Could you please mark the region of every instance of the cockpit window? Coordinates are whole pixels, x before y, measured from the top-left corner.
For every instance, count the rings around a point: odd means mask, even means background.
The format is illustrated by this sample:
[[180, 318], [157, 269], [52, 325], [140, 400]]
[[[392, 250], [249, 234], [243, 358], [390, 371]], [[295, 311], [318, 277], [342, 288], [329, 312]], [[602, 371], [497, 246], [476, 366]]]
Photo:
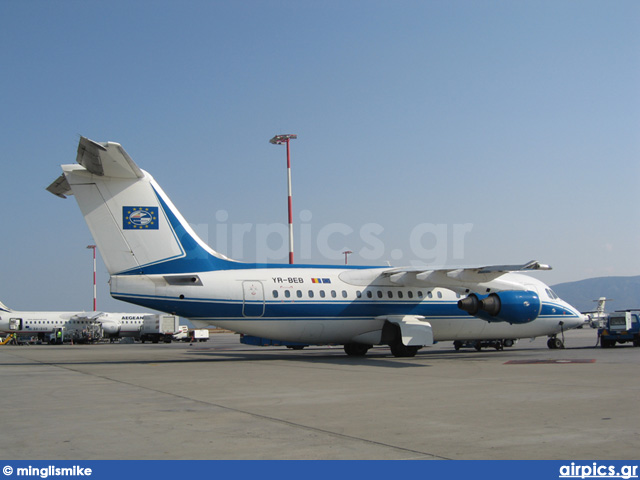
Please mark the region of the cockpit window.
[[548, 288], [546, 289], [545, 289], [548, 296], [552, 299], [557, 299], [559, 298], [557, 294], [552, 290]]

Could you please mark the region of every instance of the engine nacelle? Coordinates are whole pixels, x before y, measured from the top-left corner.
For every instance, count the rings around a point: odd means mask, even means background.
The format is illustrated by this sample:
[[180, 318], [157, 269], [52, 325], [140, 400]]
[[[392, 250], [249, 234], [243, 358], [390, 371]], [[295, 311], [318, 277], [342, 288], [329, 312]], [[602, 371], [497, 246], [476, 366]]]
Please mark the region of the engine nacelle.
[[541, 302], [537, 293], [530, 291], [504, 291], [496, 293], [492, 293], [486, 296], [480, 296], [472, 294], [458, 302], [458, 307], [472, 315], [488, 321], [504, 321], [513, 324], [524, 324], [532, 321], [539, 315], [541, 308]]

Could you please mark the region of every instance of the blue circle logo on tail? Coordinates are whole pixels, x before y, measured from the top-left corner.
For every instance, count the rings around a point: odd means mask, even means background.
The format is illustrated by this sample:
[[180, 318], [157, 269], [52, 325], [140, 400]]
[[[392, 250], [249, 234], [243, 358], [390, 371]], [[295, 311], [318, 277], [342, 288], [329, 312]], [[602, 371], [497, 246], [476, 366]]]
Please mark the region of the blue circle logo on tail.
[[123, 229], [150, 230], [158, 229], [158, 207], [125, 206], [123, 209]]

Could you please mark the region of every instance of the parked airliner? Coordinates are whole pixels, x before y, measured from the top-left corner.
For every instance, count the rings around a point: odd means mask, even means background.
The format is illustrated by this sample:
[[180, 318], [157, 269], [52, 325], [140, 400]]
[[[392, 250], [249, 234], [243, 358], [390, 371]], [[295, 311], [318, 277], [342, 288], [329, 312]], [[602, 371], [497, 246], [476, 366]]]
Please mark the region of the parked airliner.
[[413, 356], [421, 348], [442, 340], [514, 339], [549, 335], [556, 344], [555, 334], [582, 324], [583, 316], [539, 280], [512, 271], [547, 270], [549, 266], [533, 261], [523, 264], [449, 269], [303, 265], [267, 265], [234, 261], [210, 248], [198, 237], [151, 175], [138, 167], [118, 142], [99, 143], [81, 136], [75, 164], [62, 165], [63, 174], [46, 189], [58, 196], [74, 195], [109, 271], [111, 295], [117, 299], [188, 318], [198, 328], [213, 325], [249, 335], [308, 344], [341, 344], [349, 356], [362, 356], [374, 345], [389, 345], [395, 357]]
[[93, 324], [99, 324], [105, 337], [111, 338], [130, 337], [139, 337], [144, 317], [151, 314], [137, 313], [80, 312], [30, 311], [14, 311], [0, 302], [0, 333], [6, 333], [29, 334], [37, 336], [40, 340], [46, 340], [46, 336], [52, 333], [54, 329], [63, 327], [69, 330], [81, 331]]

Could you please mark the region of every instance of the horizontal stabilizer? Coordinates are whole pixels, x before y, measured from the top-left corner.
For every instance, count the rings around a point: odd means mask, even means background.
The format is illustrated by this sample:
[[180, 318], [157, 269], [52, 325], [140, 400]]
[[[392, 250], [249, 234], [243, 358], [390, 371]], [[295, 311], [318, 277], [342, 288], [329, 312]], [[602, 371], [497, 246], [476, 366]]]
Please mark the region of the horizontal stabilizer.
[[119, 143], [109, 142], [99, 143], [85, 137], [81, 137], [78, 148], [77, 157], [77, 163], [83, 166], [86, 170], [95, 175], [116, 178], [141, 178], [145, 175], [129, 156]]
[[53, 182], [45, 189], [53, 194], [62, 198], [66, 198], [67, 196], [72, 194], [70, 186], [64, 174], [62, 174]]

